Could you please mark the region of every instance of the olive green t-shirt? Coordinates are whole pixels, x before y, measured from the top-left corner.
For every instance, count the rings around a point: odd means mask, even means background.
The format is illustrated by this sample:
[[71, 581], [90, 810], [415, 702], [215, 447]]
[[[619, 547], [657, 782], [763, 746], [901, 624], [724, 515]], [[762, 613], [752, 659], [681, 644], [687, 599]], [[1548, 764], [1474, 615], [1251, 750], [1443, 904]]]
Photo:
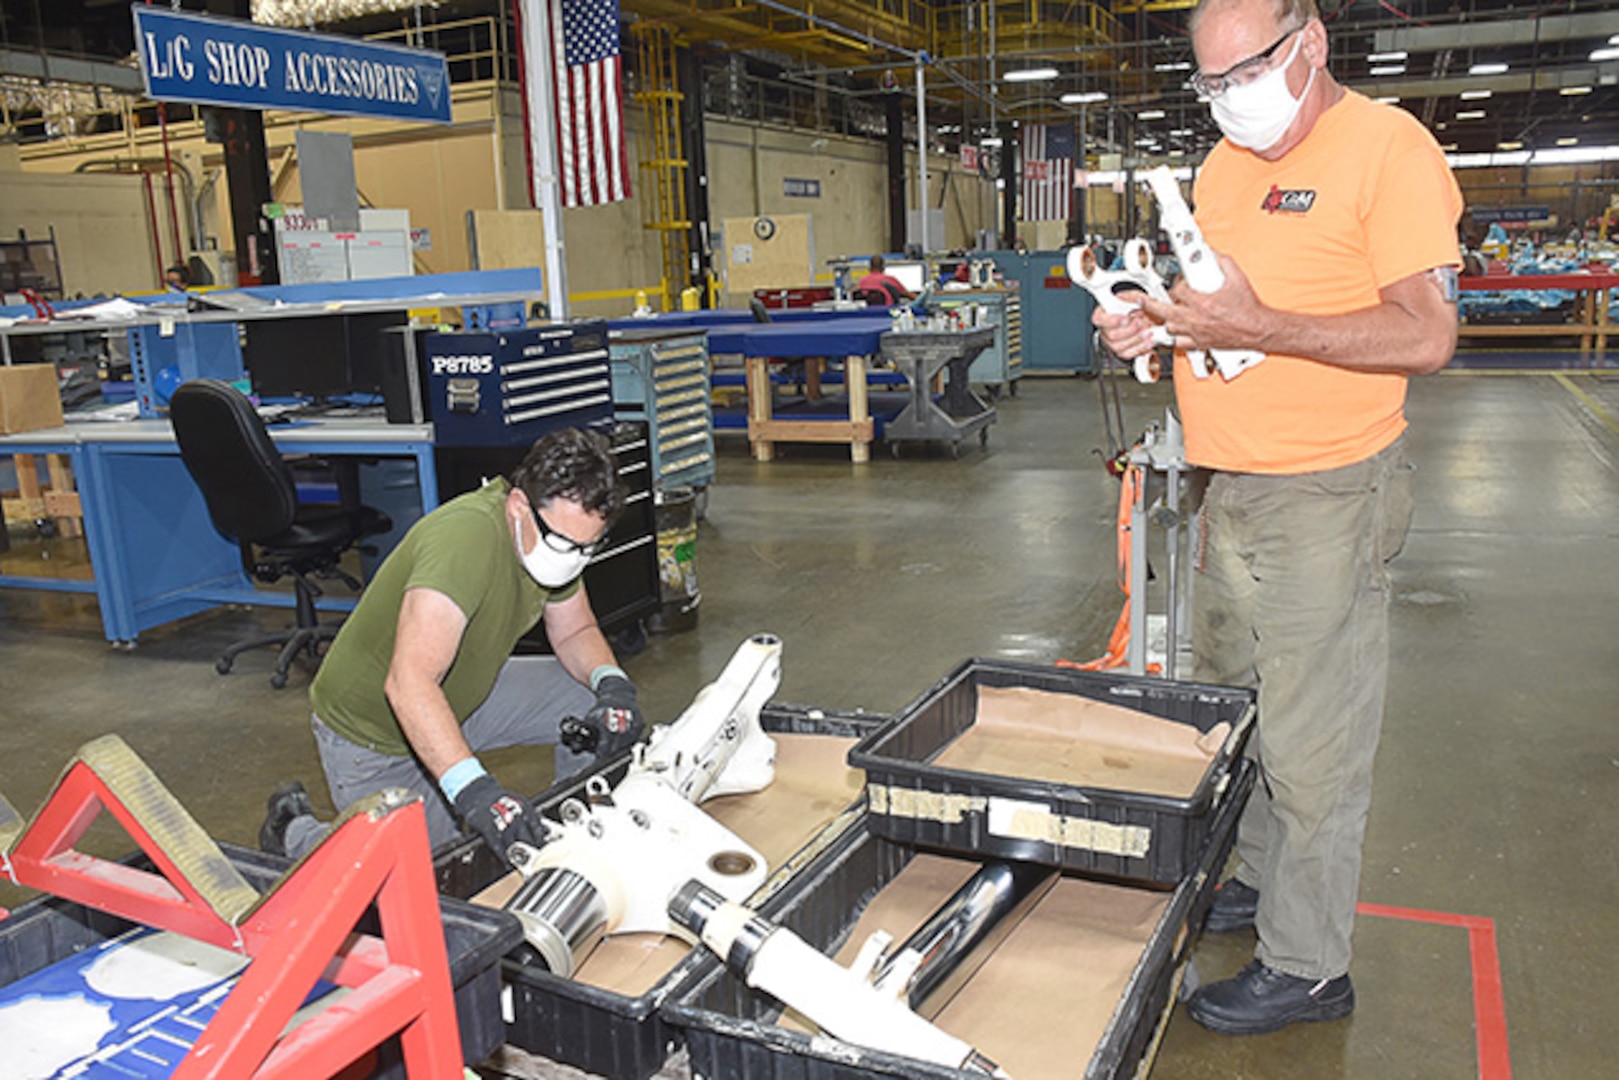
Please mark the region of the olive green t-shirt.
[[392, 657], [400, 608], [407, 590], [424, 587], [444, 594], [460, 608], [467, 620], [458, 651], [441, 685], [455, 716], [462, 723], [486, 698], [518, 639], [538, 622], [549, 599], [566, 600], [578, 590], [578, 580], [554, 590], [539, 586], [522, 567], [504, 507], [511, 485], [500, 478], [448, 502], [417, 522], [383, 563], [329, 649], [309, 692], [314, 713], [333, 731], [354, 743], [385, 754], [406, 755], [411, 750], [383, 692]]

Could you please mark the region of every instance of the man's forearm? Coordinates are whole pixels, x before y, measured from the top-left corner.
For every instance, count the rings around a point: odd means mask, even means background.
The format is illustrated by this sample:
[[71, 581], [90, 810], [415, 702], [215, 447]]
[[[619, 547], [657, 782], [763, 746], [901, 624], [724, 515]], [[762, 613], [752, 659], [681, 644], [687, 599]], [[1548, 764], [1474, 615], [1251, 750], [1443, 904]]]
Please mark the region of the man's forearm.
[[1305, 357], [1331, 365], [1357, 371], [1408, 374], [1429, 374], [1443, 367], [1454, 351], [1457, 330], [1453, 314], [1442, 320], [1416, 314], [1397, 304], [1385, 303], [1359, 311], [1327, 317], [1271, 310], [1261, 323], [1257, 347], [1268, 353]]
[[473, 755], [453, 711], [439, 686], [435, 682], [424, 686], [414, 685], [408, 680], [390, 680], [387, 689], [388, 699], [403, 732], [412, 749], [432, 776], [437, 779], [454, 764]]

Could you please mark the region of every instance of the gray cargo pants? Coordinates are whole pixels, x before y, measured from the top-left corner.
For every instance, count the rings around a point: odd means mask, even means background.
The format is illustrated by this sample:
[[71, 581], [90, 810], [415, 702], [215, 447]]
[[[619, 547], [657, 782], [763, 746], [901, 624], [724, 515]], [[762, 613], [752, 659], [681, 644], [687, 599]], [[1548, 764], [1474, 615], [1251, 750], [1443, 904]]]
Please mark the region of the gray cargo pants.
[[1390, 586], [1385, 564], [1399, 552], [1410, 526], [1413, 481], [1401, 439], [1366, 461], [1330, 471], [1288, 476], [1215, 473], [1205, 496], [1205, 560], [1195, 583], [1193, 640], [1198, 680], [1258, 688], [1258, 726], [1249, 748], [1263, 772], [1238, 828], [1239, 880], [1260, 890], [1257, 958], [1276, 971], [1311, 979], [1336, 977], [1348, 971], [1361, 859], [1389, 662], [1388, 609]]
[[[522, 656], [507, 660], [487, 698], [462, 725], [463, 734], [474, 753], [510, 746], [557, 744], [560, 721], [569, 715], [583, 717], [595, 703], [594, 693], [571, 677], [552, 656]], [[435, 849], [460, 835], [453, 810], [433, 778], [416, 757], [385, 754], [356, 744], [335, 733], [315, 715], [312, 726], [333, 803], [340, 811], [359, 799], [388, 787], [403, 788], [421, 795], [426, 813], [430, 844]], [[323, 838], [330, 826], [311, 817], [299, 817], [289, 825], [286, 835], [287, 850], [296, 859]], [[555, 745], [555, 774], [559, 779], [590, 765], [595, 758]]]

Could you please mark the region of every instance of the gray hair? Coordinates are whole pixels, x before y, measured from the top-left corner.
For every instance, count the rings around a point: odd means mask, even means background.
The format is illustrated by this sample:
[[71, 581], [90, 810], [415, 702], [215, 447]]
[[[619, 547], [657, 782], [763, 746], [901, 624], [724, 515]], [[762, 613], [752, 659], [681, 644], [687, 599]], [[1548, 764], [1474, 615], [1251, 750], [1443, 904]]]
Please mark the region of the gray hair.
[[[1311, 20], [1320, 18], [1320, 10], [1316, 0], [1271, 0], [1278, 26], [1302, 27]], [[1200, 0], [1188, 18], [1187, 30], [1188, 36], [1194, 35], [1207, 9], [1221, 7], [1237, 2], [1237, 0]]]

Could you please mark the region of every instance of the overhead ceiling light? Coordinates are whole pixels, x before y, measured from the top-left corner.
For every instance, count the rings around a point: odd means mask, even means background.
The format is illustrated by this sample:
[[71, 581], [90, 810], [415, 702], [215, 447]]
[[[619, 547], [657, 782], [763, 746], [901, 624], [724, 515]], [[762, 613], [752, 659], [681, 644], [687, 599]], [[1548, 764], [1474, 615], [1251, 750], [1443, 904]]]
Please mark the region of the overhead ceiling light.
[[1574, 96], [1592, 93], [1592, 87], [1588, 86], [1568, 86], [1560, 88], [1559, 93], [1563, 96]]
[[1374, 98], [1375, 102], [1387, 104], [1398, 104], [1401, 99], [1397, 96], [1386, 96]]
[[1449, 143], [1445, 144], [1442, 144], [1440, 148], [1443, 152], [1455, 152], [1458, 148], [1458, 144], [1454, 143]]
[[1002, 146], [1003, 142], [1001, 138], [992, 136], [990, 137], [985, 137], [980, 140], [980, 146], [987, 148], [998, 148]]
[[1369, 63], [1400, 61], [1408, 60], [1408, 52], [1402, 50], [1398, 51], [1391, 51], [1371, 54], [1366, 58]]
[[1602, 48], [1595, 50], [1589, 54], [1589, 60], [1593, 62], [1604, 62], [1619, 59], [1619, 47], [1613, 47], [1610, 42], [1610, 47]]
[[1479, 63], [1472, 65], [1469, 69], [1469, 74], [1474, 76], [1485, 75], [1493, 75], [1505, 73], [1509, 66], [1505, 63]]
[[1017, 82], [1048, 81], [1056, 79], [1060, 73], [1055, 68], [1049, 67], [1018, 69], [1006, 71], [1002, 77], [1004, 81]]
[[1188, 61], [1154, 64], [1154, 72], [1164, 72], [1185, 71], [1190, 70], [1192, 66]]
[[1456, 113], [1455, 119], [1459, 121], [1485, 118], [1486, 114], [1485, 110], [1469, 110]]
[[1577, 145], [1579, 141], [1577, 137], [1564, 137], [1556, 140], [1556, 145], [1562, 147]]
[[1099, 91], [1066, 93], [1058, 99], [1065, 104], [1086, 104], [1102, 102], [1108, 100], [1108, 93]]
[[1137, 115], [1139, 120], [1148, 121], [1162, 119], [1166, 117], [1165, 111], [1158, 109], [1152, 109], [1139, 112]]
[[1154, 147], [1159, 145], [1158, 140], [1144, 137], [1135, 140], [1135, 145], [1143, 147]]
[[1181, 128], [1169, 130], [1168, 134], [1173, 137], [1185, 137], [1190, 136], [1194, 133], [1193, 129]]
[[1168, 151], [1168, 156], [1175, 157], [1179, 157], [1184, 156], [1185, 151], [1178, 149], [1172, 149]]
[[1521, 150], [1524, 144], [1520, 141], [1506, 141], [1498, 143], [1498, 150], [1509, 151]]
[[1481, 100], [1490, 98], [1493, 92], [1489, 90], [1468, 90], [1460, 93], [1459, 97], [1463, 100]]
[[1395, 64], [1397, 65], [1375, 66], [1370, 68], [1369, 74], [1373, 76], [1400, 75], [1405, 74], [1407, 69], [1404, 64]]

